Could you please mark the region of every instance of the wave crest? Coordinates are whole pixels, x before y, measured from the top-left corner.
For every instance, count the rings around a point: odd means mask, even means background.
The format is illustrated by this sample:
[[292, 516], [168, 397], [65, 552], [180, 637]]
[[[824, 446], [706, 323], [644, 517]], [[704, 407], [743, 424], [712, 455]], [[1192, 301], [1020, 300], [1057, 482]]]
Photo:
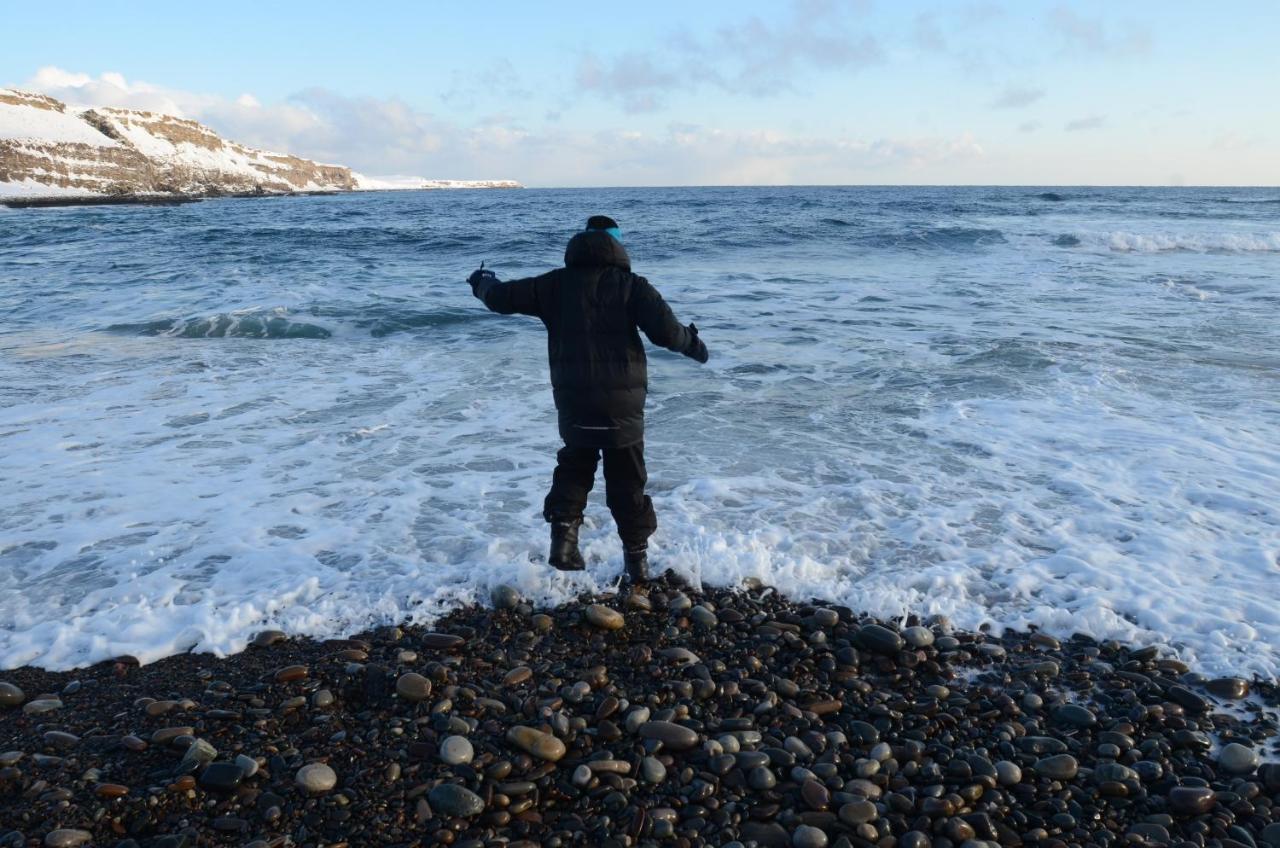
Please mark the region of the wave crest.
[[1107, 231], [1096, 233], [1061, 234], [1051, 240], [1054, 245], [1062, 247], [1083, 246], [1120, 252], [1139, 253], [1181, 252], [1204, 253], [1229, 253], [1280, 252], [1280, 232], [1262, 233], [1215, 233], [1193, 234], [1158, 233], [1136, 233], [1128, 231]]
[[319, 325], [293, 321], [282, 315], [264, 315], [260, 313], [231, 313], [185, 319], [160, 319], [146, 322], [114, 324], [107, 331], [145, 336], [165, 336], [175, 338], [240, 338], [263, 339], [325, 339], [333, 335], [331, 331]]

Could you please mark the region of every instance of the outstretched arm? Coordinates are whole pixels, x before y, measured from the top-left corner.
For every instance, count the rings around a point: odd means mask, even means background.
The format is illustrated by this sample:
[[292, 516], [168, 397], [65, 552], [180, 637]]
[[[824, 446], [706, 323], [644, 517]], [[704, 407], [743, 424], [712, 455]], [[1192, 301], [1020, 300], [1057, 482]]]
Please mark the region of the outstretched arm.
[[636, 324], [654, 344], [690, 357], [701, 363], [705, 363], [710, 358], [706, 347], [699, 337], [696, 326], [691, 324], [686, 328], [678, 322], [673, 312], [657, 290], [645, 278], [636, 276], [633, 290], [632, 313]]
[[484, 303], [487, 308], [494, 312], [502, 314], [523, 314], [537, 317], [541, 316], [540, 306], [537, 295], [536, 282], [537, 278], [528, 278], [504, 283], [497, 278], [493, 272], [482, 269], [474, 272], [468, 279], [474, 295]]

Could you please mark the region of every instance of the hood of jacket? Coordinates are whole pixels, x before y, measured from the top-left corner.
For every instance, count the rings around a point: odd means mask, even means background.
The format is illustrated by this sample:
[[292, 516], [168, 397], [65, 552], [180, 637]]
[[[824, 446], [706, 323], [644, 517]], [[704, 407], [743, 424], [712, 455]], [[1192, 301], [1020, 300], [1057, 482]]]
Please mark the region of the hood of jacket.
[[629, 257], [623, 245], [615, 238], [603, 230], [589, 230], [577, 234], [570, 240], [565, 252], [565, 265], [570, 268], [589, 267], [604, 267], [613, 266], [629, 271], [631, 266]]

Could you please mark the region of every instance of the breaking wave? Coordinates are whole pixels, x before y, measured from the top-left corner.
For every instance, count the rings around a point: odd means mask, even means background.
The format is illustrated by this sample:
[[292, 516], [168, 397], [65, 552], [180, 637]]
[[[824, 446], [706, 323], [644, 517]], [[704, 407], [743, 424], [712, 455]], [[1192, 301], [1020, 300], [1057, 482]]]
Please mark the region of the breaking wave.
[[707, 366], [655, 349], [647, 453], [660, 525], [653, 553], [687, 579], [727, 586], [756, 577], [799, 599], [819, 598], [882, 616], [945, 614], [959, 628], [1037, 626], [1050, 633], [1166, 645], [1203, 673], [1275, 676], [1280, 667], [1280, 532], [1276, 362], [1280, 205], [1216, 200], [1280, 196], [1266, 188], [1150, 189], [1025, 188], [627, 189], [450, 194], [423, 192], [197, 204], [174, 210], [69, 209], [46, 215], [4, 214], [0, 248], [0, 477], [16, 484], [0, 487], [0, 666], [72, 667], [126, 653], [147, 661], [188, 650], [235, 651], [266, 626], [323, 638], [411, 618], [422, 622], [510, 582], [537, 605], [613, 584], [622, 555], [602, 492], [591, 498], [581, 536], [587, 571], [550, 574], [541, 511], [558, 444], [542, 328], [535, 321], [487, 314], [463, 280], [484, 259], [506, 280], [553, 268], [586, 209], [618, 215], [638, 270], [655, 282], [682, 321], [697, 321], [713, 351]]
[[1149, 253], [1172, 252], [1223, 253], [1280, 252], [1280, 232], [1260, 233], [1221, 233], [1199, 234], [1139, 233], [1127, 231], [1108, 231], [1097, 233], [1062, 234], [1052, 239], [1053, 244], [1062, 247], [1084, 246], [1110, 250], [1116, 252]]
[[333, 333], [329, 329], [315, 324], [293, 321], [281, 315], [264, 315], [260, 313], [237, 313], [233, 312], [204, 317], [163, 319], [137, 323], [122, 323], [109, 326], [107, 331], [145, 336], [164, 336], [178, 338], [321, 339], [329, 338]]

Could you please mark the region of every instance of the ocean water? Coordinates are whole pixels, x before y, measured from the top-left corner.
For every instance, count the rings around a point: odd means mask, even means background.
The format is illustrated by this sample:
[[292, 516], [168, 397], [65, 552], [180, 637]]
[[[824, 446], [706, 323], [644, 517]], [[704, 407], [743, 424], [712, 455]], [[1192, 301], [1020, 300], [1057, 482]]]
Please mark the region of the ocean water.
[[891, 187], [424, 192], [215, 201], [179, 206], [0, 210], [0, 665], [65, 668], [128, 652], [146, 661], [186, 650], [236, 651], [262, 627], [326, 636], [405, 618], [426, 620], [509, 581], [542, 603], [612, 584], [622, 555], [598, 487], [588, 512], [585, 575], [551, 574], [542, 563], [547, 531], [538, 514], [558, 446], [540, 323], [486, 313], [463, 280], [482, 260], [508, 280], [559, 265], [567, 237], [593, 212], [619, 218], [634, 262], [686, 321], [696, 321], [713, 355], [707, 367], [661, 351], [652, 352], [647, 457], [660, 526], [651, 557], [691, 578], [726, 585], [756, 576], [798, 597], [835, 600], [879, 615], [944, 614], [959, 627], [1027, 627], [1162, 644], [1209, 673], [1277, 674], [1280, 652], [1280, 189], [1081, 189]]

